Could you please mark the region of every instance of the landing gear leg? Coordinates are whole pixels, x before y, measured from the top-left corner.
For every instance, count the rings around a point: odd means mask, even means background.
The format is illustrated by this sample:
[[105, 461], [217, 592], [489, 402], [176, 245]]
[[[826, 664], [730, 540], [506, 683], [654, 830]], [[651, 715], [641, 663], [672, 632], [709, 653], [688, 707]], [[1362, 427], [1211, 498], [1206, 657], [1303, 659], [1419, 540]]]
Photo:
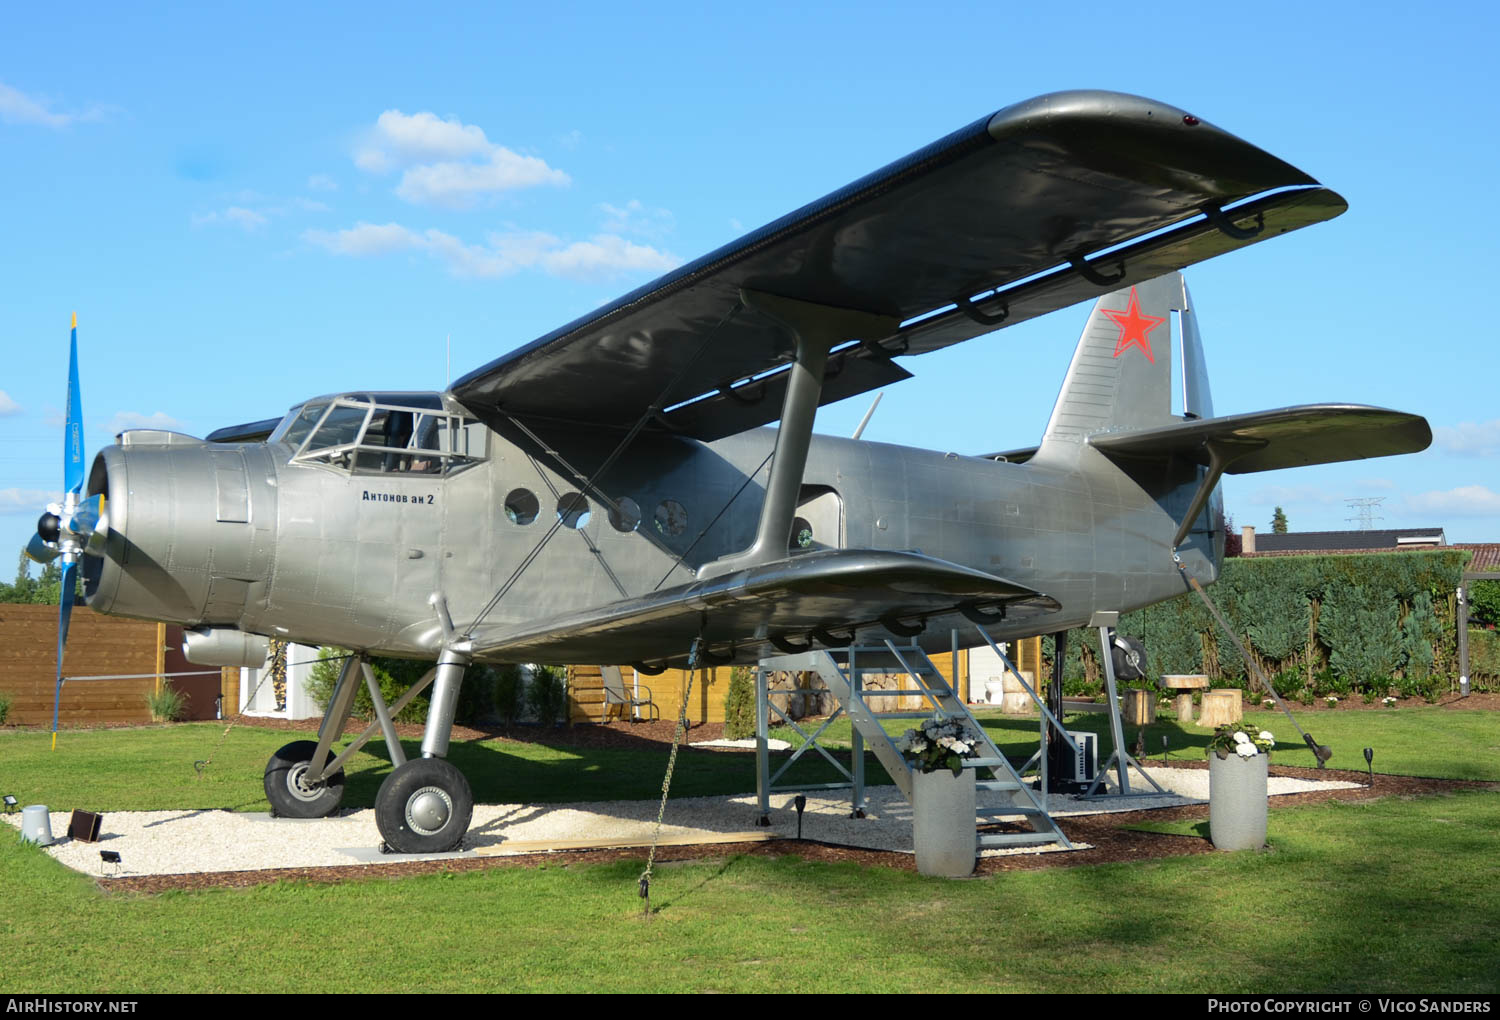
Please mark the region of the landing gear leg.
[[460, 845], [472, 818], [473, 794], [463, 774], [446, 760], [459, 691], [469, 658], [448, 648], [440, 656], [422, 743], [422, 758], [398, 765], [382, 784], [376, 799], [376, 823], [388, 849], [402, 853], [434, 853], [451, 851]]

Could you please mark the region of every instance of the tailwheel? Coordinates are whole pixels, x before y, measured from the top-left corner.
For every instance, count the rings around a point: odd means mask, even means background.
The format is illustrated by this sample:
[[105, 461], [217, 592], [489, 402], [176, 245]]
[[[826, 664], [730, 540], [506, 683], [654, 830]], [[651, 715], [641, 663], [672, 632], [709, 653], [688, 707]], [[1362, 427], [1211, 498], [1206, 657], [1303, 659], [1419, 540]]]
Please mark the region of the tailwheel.
[[473, 798], [468, 782], [458, 769], [445, 760], [437, 758], [420, 758], [398, 766], [383, 782], [376, 798], [376, 820], [379, 831], [390, 850], [402, 853], [440, 853], [457, 849], [466, 833], [472, 816]]
[[316, 741], [296, 741], [283, 746], [270, 757], [264, 775], [264, 790], [275, 817], [316, 818], [327, 817], [336, 811], [342, 798], [345, 776], [342, 768], [327, 774], [316, 783], [309, 782], [306, 777], [313, 754], [317, 746]]

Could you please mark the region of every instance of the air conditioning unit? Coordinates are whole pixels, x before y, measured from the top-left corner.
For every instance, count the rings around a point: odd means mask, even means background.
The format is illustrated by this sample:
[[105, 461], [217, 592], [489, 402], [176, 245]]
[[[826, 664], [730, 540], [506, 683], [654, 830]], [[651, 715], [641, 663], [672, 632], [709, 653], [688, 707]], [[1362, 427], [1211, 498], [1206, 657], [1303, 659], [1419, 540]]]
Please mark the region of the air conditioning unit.
[[1064, 778], [1076, 783], [1086, 784], [1093, 782], [1098, 770], [1098, 735], [1091, 732], [1081, 732], [1069, 731], [1068, 735], [1078, 747], [1080, 753], [1073, 755], [1064, 746]]

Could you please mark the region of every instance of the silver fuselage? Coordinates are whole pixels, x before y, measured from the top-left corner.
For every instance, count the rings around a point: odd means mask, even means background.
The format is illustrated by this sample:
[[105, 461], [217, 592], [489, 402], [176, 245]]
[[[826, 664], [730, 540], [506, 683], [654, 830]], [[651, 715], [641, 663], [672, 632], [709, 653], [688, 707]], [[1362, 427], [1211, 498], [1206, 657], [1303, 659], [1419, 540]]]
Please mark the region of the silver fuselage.
[[[288, 443], [216, 444], [158, 432], [129, 433], [97, 458], [89, 488], [107, 495], [111, 529], [106, 556], [89, 564], [89, 603], [98, 611], [412, 657], [435, 658], [443, 642], [433, 595], [445, 597], [455, 625], [465, 628], [508, 581], [513, 583], [483, 621], [487, 634], [689, 583], [698, 567], [746, 547], [755, 532], [775, 429], [758, 429], [711, 443], [643, 433], [600, 479], [580, 527], [560, 526], [524, 569], [563, 508], [569, 524], [580, 523], [575, 494], [613, 449], [619, 435], [556, 426], [521, 441], [490, 431], [482, 458], [448, 475], [364, 474], [293, 461]], [[1172, 560], [1171, 539], [1202, 475], [1194, 465], [1152, 469], [1139, 479], [1085, 444], [1053, 444], [1027, 463], [1015, 464], [872, 442], [814, 436], [803, 480], [796, 549], [853, 548], [914, 551], [1020, 582], [1060, 601], [1060, 612], [990, 627], [997, 640], [1084, 625], [1096, 610], [1129, 611], [1183, 592], [1183, 581]], [[1189, 571], [1205, 583], [1216, 577], [1223, 535], [1208, 530], [1218, 511], [1217, 497], [1179, 551]], [[982, 640], [957, 616], [928, 619], [921, 643], [947, 649], [957, 627], [964, 646]], [[515, 512], [517, 492], [535, 497], [536, 519]], [[574, 661], [565, 641], [554, 647], [553, 662]]]

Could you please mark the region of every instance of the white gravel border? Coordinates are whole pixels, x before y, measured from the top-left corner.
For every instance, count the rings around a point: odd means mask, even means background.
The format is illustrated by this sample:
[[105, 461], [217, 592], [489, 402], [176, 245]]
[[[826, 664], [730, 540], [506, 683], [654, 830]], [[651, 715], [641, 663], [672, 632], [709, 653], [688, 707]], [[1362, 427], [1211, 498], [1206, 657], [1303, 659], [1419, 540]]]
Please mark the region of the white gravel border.
[[[51, 811], [50, 824], [56, 843], [42, 850], [76, 872], [112, 877], [330, 866], [358, 867], [373, 863], [536, 852], [537, 843], [589, 840], [606, 847], [652, 839], [659, 800], [537, 805], [476, 805], [462, 853], [437, 855], [382, 855], [373, 809], [361, 809], [327, 819], [296, 820], [222, 810], [106, 812], [97, 844], [67, 839], [70, 811]], [[808, 796], [801, 832], [806, 839], [876, 850], [912, 853], [912, 808], [893, 786], [867, 788], [867, 818], [849, 819], [850, 800], [844, 791]], [[755, 794], [669, 800], [660, 838], [688, 843], [709, 842], [737, 833], [796, 837], [797, 817], [790, 793], [773, 795], [769, 829], [758, 827]], [[1109, 801], [1053, 796], [1049, 808], [1055, 817], [1167, 807], [1207, 800], [1208, 770], [1148, 768], [1147, 772], [1171, 794]], [[1357, 783], [1334, 783], [1270, 777], [1271, 795], [1359, 787]], [[102, 863], [100, 850], [117, 850], [123, 859], [120, 867]], [[980, 794], [980, 808], [1008, 803], [1001, 794]], [[1049, 847], [983, 851], [985, 855], [1043, 852]], [[1132, 790], [1151, 789], [1136, 773], [1131, 773]], [[22, 812], [0, 816], [19, 830]]]

